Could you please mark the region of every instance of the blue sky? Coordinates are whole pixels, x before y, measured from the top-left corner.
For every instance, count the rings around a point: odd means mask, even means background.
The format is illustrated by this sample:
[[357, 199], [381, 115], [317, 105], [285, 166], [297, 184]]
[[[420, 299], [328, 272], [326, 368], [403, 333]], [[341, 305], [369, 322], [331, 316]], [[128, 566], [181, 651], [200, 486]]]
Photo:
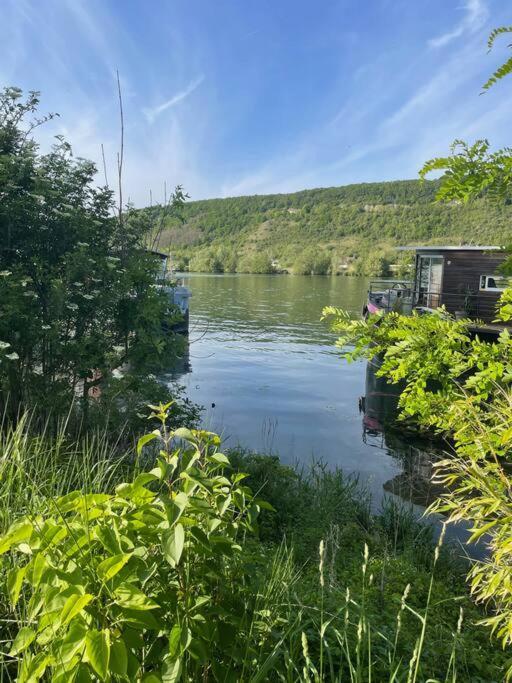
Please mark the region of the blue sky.
[[162, 198], [164, 185], [182, 184], [193, 198], [290, 191], [311, 187], [415, 177], [424, 159], [446, 152], [454, 138], [488, 137], [495, 146], [511, 144], [510, 126], [512, 78], [480, 97], [480, 87], [494, 67], [507, 57], [506, 38], [488, 55], [485, 42], [491, 27], [512, 23], [512, 4], [504, 0], [0, 0], [0, 22], [4, 28], [0, 49], [0, 84], [42, 91], [42, 110], [59, 112], [60, 118], [40, 131], [41, 144], [47, 148], [54, 134], [65, 134], [77, 155], [101, 161], [100, 143], [104, 144], [110, 175], [113, 179], [119, 129], [114, 70], [119, 69], [123, 90], [125, 117], [125, 193], [138, 205], [148, 204], [150, 188], [156, 201]]

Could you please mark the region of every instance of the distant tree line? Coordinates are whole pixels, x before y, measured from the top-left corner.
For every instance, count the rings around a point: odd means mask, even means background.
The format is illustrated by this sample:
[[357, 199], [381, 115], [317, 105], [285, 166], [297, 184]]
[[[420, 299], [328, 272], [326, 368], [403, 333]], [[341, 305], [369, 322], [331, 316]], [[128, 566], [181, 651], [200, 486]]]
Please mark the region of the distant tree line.
[[[177, 268], [208, 272], [273, 272], [283, 270], [294, 273], [383, 275], [406, 268], [394, 249], [398, 245], [425, 243], [502, 243], [510, 241], [511, 231], [512, 207], [508, 204], [490, 206], [482, 198], [467, 204], [453, 202], [446, 205], [435, 203], [441, 181], [404, 180], [400, 181], [358, 184], [332, 188], [307, 190], [291, 194], [263, 195], [195, 201], [186, 204], [182, 211], [182, 221], [170, 217], [166, 219], [160, 244], [170, 248]], [[162, 208], [155, 206], [142, 211], [157, 216]]]

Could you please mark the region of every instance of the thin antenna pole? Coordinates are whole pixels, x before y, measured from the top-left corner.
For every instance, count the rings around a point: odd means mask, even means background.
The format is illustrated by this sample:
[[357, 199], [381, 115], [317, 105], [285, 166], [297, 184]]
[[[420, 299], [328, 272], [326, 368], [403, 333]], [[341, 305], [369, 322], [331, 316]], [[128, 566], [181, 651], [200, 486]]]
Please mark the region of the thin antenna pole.
[[109, 188], [109, 184], [108, 180], [106, 162], [105, 157], [104, 146], [102, 142], [101, 145], [101, 150], [102, 154], [103, 168], [105, 180], [106, 187]]
[[123, 221], [122, 209], [123, 211], [122, 184], [122, 175], [124, 151], [124, 122], [123, 105], [121, 88], [119, 75], [119, 71], [117, 69], [116, 71], [118, 91], [119, 107], [121, 131], [120, 146], [120, 151], [117, 156], [118, 167], [119, 203], [119, 221], [121, 225]]

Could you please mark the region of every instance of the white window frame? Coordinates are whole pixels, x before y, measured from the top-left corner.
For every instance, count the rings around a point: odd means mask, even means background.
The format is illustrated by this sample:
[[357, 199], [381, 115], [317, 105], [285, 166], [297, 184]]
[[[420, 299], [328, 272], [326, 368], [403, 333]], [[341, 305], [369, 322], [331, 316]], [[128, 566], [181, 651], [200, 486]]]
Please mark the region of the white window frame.
[[[480, 281], [479, 290], [482, 291], [497, 292], [501, 292], [505, 291], [508, 287], [488, 287], [487, 284], [488, 279], [491, 278], [495, 280], [500, 279], [504, 276], [493, 274], [486, 274], [480, 276]], [[482, 283], [485, 277], [485, 285], [486, 286], [482, 287]], [[512, 281], [510, 285], [512, 287]]]

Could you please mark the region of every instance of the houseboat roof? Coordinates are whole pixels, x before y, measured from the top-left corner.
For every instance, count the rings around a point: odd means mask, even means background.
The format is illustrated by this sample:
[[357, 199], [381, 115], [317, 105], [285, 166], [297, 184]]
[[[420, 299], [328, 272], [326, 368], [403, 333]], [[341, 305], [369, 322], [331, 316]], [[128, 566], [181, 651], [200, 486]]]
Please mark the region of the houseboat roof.
[[439, 246], [433, 245], [423, 246], [420, 245], [416, 246], [404, 246], [395, 248], [398, 251], [429, 251], [433, 252], [446, 251], [502, 251], [504, 247], [495, 246], [460, 245], [456, 246], [451, 245], [447, 246], [437, 245]]

